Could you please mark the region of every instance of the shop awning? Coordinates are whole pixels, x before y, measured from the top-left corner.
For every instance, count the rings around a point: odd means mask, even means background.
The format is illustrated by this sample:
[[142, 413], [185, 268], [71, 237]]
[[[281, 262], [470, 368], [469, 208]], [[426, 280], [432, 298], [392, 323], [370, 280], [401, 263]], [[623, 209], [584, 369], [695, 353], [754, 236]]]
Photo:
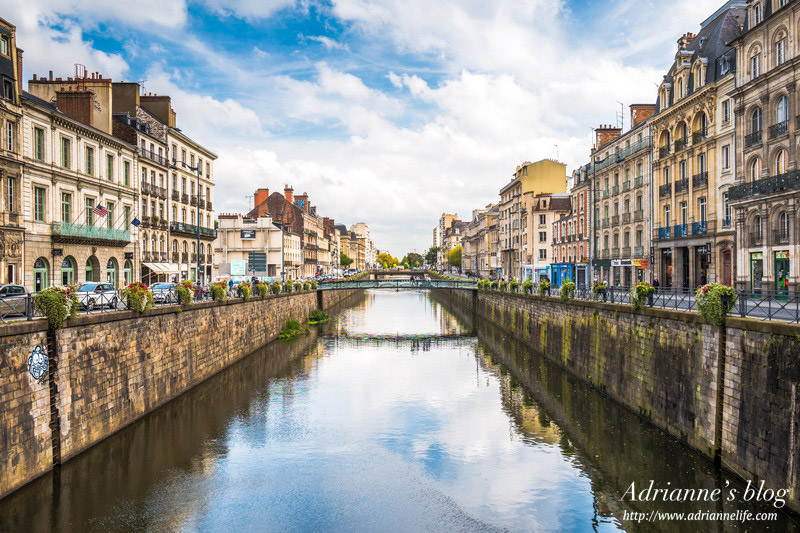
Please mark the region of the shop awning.
[[143, 267], [144, 266], [150, 269], [157, 274], [163, 274], [180, 273], [180, 269], [178, 264], [170, 263], [143, 263]]

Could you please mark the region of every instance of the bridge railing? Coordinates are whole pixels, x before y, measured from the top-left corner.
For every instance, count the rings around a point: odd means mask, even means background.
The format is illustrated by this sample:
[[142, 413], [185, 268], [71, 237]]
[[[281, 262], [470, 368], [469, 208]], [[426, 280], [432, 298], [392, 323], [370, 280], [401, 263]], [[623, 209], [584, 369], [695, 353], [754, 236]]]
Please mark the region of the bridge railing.
[[347, 289], [357, 289], [376, 288], [399, 289], [403, 288], [412, 289], [428, 289], [439, 288], [468, 289], [477, 290], [476, 282], [470, 281], [442, 280], [371, 280], [363, 279], [361, 280], [352, 280], [325, 282], [318, 284], [318, 290]]

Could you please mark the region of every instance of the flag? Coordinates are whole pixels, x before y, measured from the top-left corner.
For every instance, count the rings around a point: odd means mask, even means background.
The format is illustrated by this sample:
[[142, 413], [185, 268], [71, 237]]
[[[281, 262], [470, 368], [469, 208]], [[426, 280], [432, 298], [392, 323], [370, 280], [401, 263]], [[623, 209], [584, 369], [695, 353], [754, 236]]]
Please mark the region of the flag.
[[94, 208], [94, 212], [97, 216], [101, 217], [105, 217], [106, 216], [108, 212], [106, 208], [100, 204], [99, 204]]
[[132, 225], [135, 227], [139, 227], [141, 223], [135, 216], [131, 222], [131, 226]]

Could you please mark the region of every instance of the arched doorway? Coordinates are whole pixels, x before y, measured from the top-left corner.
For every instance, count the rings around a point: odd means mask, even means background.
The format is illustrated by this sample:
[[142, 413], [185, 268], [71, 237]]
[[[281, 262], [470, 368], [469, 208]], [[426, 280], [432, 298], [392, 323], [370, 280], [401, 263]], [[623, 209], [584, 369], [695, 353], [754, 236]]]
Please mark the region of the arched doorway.
[[75, 261], [72, 256], [68, 256], [62, 261], [61, 268], [61, 284], [64, 286], [73, 284], [76, 280], [77, 266]]
[[106, 276], [107, 282], [111, 284], [114, 288], [118, 288], [118, 264], [115, 258], [112, 257], [108, 260], [107, 265]]
[[94, 256], [90, 256], [87, 260], [85, 267], [85, 281], [87, 282], [100, 280], [100, 268], [98, 259]]
[[45, 289], [49, 286], [49, 266], [48, 262], [45, 258], [41, 257], [34, 262], [33, 277], [34, 275], [34, 292], [39, 292]]
[[124, 282], [126, 286], [133, 282], [132, 275], [133, 268], [131, 260], [126, 260], [124, 264]]

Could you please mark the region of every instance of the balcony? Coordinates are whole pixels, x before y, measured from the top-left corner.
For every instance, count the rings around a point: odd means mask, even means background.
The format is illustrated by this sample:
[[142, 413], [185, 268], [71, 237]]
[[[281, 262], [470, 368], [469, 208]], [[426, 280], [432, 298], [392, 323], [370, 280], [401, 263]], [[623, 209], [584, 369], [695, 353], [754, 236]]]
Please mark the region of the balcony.
[[753, 181], [729, 188], [729, 200], [738, 200], [748, 198], [755, 196], [781, 192], [800, 188], [800, 172], [795, 171], [788, 173]]
[[188, 252], [182, 252], [181, 257], [181, 262], [184, 263], [188, 263]]
[[620, 221], [620, 216], [618, 215], [613, 215], [611, 221], [612, 225], [618, 225]]
[[618, 185], [614, 185], [613, 187], [612, 185], [612, 195], [617, 195], [618, 193], [619, 195], [620, 189]]
[[112, 246], [123, 246], [130, 242], [131, 238], [129, 230], [121, 230], [108, 228], [104, 226], [94, 226], [61, 222], [53, 222], [51, 225], [51, 231], [53, 240], [59, 242], [79, 241], [83, 240], [96, 241], [102, 241]]
[[607, 189], [606, 189], [602, 191], [602, 198], [608, 198], [609, 194], [609, 190]]
[[210, 211], [213, 210], [212, 206], [212, 202], [210, 201], [206, 201], [206, 209]]
[[676, 180], [675, 183], [675, 191], [676, 193], [688, 191], [689, 187], [689, 182], [688, 178], [681, 178], [683, 179]]
[[668, 227], [659, 227], [657, 232], [658, 236], [658, 239], [666, 239], [670, 238], [671, 232], [671, 227], [667, 226]]
[[[172, 222], [169, 229], [173, 232], [182, 233], [193, 236], [196, 236], [198, 232], [198, 226], [191, 224], [176, 222]], [[217, 233], [214, 229], [199, 227], [199, 234], [203, 237], [207, 237], [216, 238]]]
[[639, 176], [634, 179], [634, 187], [637, 188], [643, 186], [644, 182], [643, 177], [641, 176]]
[[631, 255], [631, 248], [629, 247], [623, 247], [621, 251], [621, 254], [623, 258], [629, 258]]
[[708, 183], [708, 171], [702, 172], [693, 176], [692, 184], [693, 188], [707, 187]]
[[604, 227], [604, 228], [609, 226], [609, 218], [604, 218], [602, 221], [602, 227]]
[[153, 151], [148, 150], [144, 149], [139, 150], [141, 156], [163, 166], [168, 166], [168, 158]]
[[688, 224], [678, 224], [673, 226], [673, 235], [675, 238], [684, 237], [688, 235]]
[[610, 257], [610, 250], [606, 249], [604, 250], [602, 250], [602, 254], [601, 255], [603, 259], [609, 259]]
[[595, 192], [595, 200], [599, 200], [601, 197], [601, 191], [597, 190]]
[[622, 184], [622, 190], [623, 192], [627, 191], [631, 189], [631, 185], [630, 181], [624, 181]]
[[706, 234], [708, 229], [706, 220], [699, 222], [692, 222], [692, 235], [702, 235]]
[[206, 201], [202, 199], [200, 199], [198, 203], [199, 208], [201, 209], [205, 209]]
[[745, 148], [749, 148], [758, 145], [762, 144], [762, 131], [760, 130], [747, 135], [746, 135], [744, 140]]
[[644, 256], [644, 247], [642, 246], [635, 246], [633, 250], [633, 256], [637, 258], [640, 258]]
[[173, 190], [171, 194], [171, 197], [173, 201], [179, 201], [180, 197], [178, 192], [177, 190]]
[[178, 252], [173, 252], [171, 258], [171, 259], [173, 263], [178, 263], [179, 261], [180, 256], [179, 256]]
[[611, 252], [611, 257], [615, 259], [620, 257], [620, 249], [618, 248], [613, 248]]
[[634, 220], [636, 221], [640, 221], [644, 219], [644, 214], [643, 210], [638, 210], [634, 211]]
[[707, 135], [707, 129], [703, 129], [699, 131], [693, 132], [692, 137], [692, 143], [695, 144], [699, 143], [706, 139]]
[[768, 131], [770, 140], [787, 134], [788, 134], [788, 120], [776, 124], [772, 126], [770, 126]]
[[188, 194], [184, 193], [182, 195], [181, 202], [185, 204], [188, 204], [189, 202], [189, 198]]
[[784, 229], [773, 230], [773, 244], [777, 245], [784, 244], [789, 244], [789, 235], [788, 228], [782, 228]]
[[662, 185], [659, 188], [659, 197], [662, 198], [671, 196], [672, 190], [672, 185], [673, 184], [670, 183]]
[[659, 158], [663, 158], [669, 155], [670, 151], [669, 146], [659, 147]]
[[190, 205], [193, 206], [197, 206], [197, 197], [193, 195], [192, 194], [190, 201]]
[[674, 141], [674, 146], [675, 152], [677, 152], [683, 150], [687, 145], [687, 139], [678, 139]]
[[759, 231], [758, 233], [749, 233], [748, 246], [751, 247], [763, 246], [763, 240], [762, 235]]
[[629, 223], [631, 220], [631, 213], [627, 212], [622, 214], [622, 223]]

